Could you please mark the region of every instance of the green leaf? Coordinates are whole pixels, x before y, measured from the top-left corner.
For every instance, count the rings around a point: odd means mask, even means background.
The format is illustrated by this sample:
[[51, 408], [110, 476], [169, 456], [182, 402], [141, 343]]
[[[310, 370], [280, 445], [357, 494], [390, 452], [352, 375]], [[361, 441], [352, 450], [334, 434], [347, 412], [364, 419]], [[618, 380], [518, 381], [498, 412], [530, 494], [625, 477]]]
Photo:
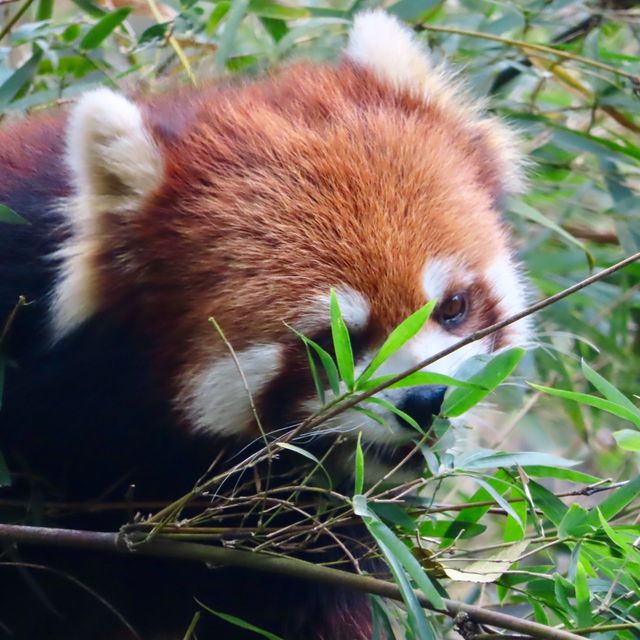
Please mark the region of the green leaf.
[[354, 360], [348, 330], [341, 313], [337, 296], [334, 290], [331, 290], [330, 305], [331, 330], [334, 349], [337, 363], [341, 378], [349, 390], [354, 390]]
[[536, 223], [553, 231], [569, 244], [575, 245], [584, 252], [591, 269], [596, 265], [593, 256], [584, 244], [570, 233], [533, 207], [519, 200], [515, 200], [508, 205], [510, 210], [526, 219]]
[[361, 444], [362, 432], [359, 431], [356, 446], [355, 457], [354, 480], [354, 494], [362, 494], [364, 485], [364, 457]]
[[420, 434], [423, 435], [424, 431], [416, 421], [414, 418], [398, 408], [390, 402], [382, 398], [372, 396], [363, 400], [363, 402], [375, 404], [383, 407], [392, 413], [404, 420], [414, 429]]
[[0, 454], [0, 487], [6, 487], [11, 485], [11, 476], [5, 459], [1, 451]]
[[28, 221], [14, 211], [10, 208], [4, 205], [0, 204], [0, 223], [17, 224], [28, 224]]
[[269, 640], [283, 640], [281, 637], [258, 627], [238, 617], [211, 609], [196, 598], [195, 597], [196, 602], [206, 611], [239, 628], [253, 632]]
[[231, 6], [231, 2], [224, 0], [216, 3], [206, 23], [205, 30], [208, 35], [212, 35], [215, 34], [221, 21], [227, 14]]
[[74, 4], [82, 9], [89, 15], [94, 18], [100, 18], [106, 14], [106, 11], [99, 7], [89, 0], [71, 0]]
[[578, 471], [554, 466], [538, 465], [527, 465], [526, 468], [527, 475], [532, 477], [553, 478], [570, 481], [569, 482], [591, 484], [602, 481], [598, 477]]
[[215, 56], [215, 64], [218, 72], [224, 71], [227, 61], [232, 53], [232, 48], [239, 28], [249, 8], [249, 0], [234, 0], [230, 3], [228, 12], [226, 14], [226, 21], [224, 27]]
[[307, 342], [303, 342], [307, 358], [307, 362], [314, 382], [316, 393], [322, 405], [324, 405], [326, 400], [325, 395], [324, 386], [318, 372], [314, 358], [309, 345]]
[[595, 396], [579, 392], [557, 389], [532, 383], [528, 383], [531, 387], [548, 394], [554, 396], [576, 401], [610, 413], [631, 422], [635, 425], [640, 428], [640, 416], [626, 407], [608, 400]]
[[[481, 385], [472, 383], [472, 382], [460, 380], [447, 375], [434, 372], [424, 371], [419, 371], [410, 374], [401, 380], [387, 387], [389, 389], [410, 387], [426, 385], [440, 385], [460, 387], [481, 390], [486, 389]], [[356, 386], [359, 391], [365, 391], [375, 387], [395, 377], [395, 373], [370, 379], [361, 385], [359, 378], [357, 382]]]
[[622, 393], [608, 381], [594, 370], [582, 359], [581, 364], [582, 371], [587, 379], [606, 399], [619, 405], [625, 407], [635, 414], [640, 418], [640, 410]]
[[491, 484], [480, 478], [473, 476], [471, 476], [473, 480], [489, 493], [489, 494], [502, 509], [513, 518], [520, 528], [523, 533], [524, 531], [524, 526], [518, 514], [509, 503]]
[[[405, 573], [406, 569], [401, 560], [396, 554], [396, 549], [388, 547], [386, 540], [396, 536], [385, 526], [369, 508], [364, 495], [355, 495], [353, 500], [354, 512], [361, 517], [367, 528], [375, 540], [386, 561], [399, 588], [408, 611], [409, 622], [416, 637], [420, 640], [436, 640], [429, 627], [423, 610]], [[415, 558], [411, 554], [409, 550], [398, 540], [398, 543], [405, 549], [399, 553], [406, 559], [405, 552], [418, 567], [420, 572], [430, 584], [430, 581]], [[435, 591], [437, 597], [441, 602], [441, 596]]]
[[257, 15], [261, 17], [284, 20], [293, 20], [311, 17], [311, 11], [304, 7], [288, 6], [267, 0], [250, 0], [249, 5], [249, 12]]
[[27, 61], [7, 78], [0, 86], [0, 110], [7, 106], [19, 93], [25, 85], [31, 81], [44, 54], [45, 53], [39, 48]]
[[627, 429], [626, 429], [613, 432], [613, 435], [618, 445], [621, 449], [632, 451], [640, 451], [640, 432]]
[[397, 504], [386, 502], [372, 502], [369, 507], [387, 524], [392, 524], [399, 528], [409, 532], [415, 532], [417, 527], [417, 522], [407, 514], [406, 508]]
[[516, 466], [522, 466], [528, 469], [529, 465], [544, 465], [560, 467], [568, 467], [578, 464], [578, 462], [549, 454], [536, 452], [520, 452], [508, 453], [481, 449], [481, 450], [461, 455], [455, 458], [455, 468], [467, 470], [475, 470]]
[[590, 594], [585, 570], [582, 564], [578, 562], [576, 567], [575, 584], [576, 609], [577, 625], [580, 627], [588, 627], [592, 626], [593, 622], [590, 600]]
[[37, 22], [38, 21], [48, 20], [52, 17], [54, 4], [54, 0], [39, 0], [35, 18]]
[[558, 526], [566, 514], [568, 507], [556, 496], [544, 487], [529, 478], [529, 490], [536, 507], [539, 508], [547, 519], [556, 526]]
[[599, 509], [597, 509], [598, 516], [602, 529], [610, 540], [627, 554], [633, 548], [632, 544], [626, 540], [623, 536], [618, 534], [613, 527], [610, 526], [603, 516]]
[[480, 371], [470, 377], [469, 381], [482, 387], [482, 389], [455, 388], [446, 396], [441, 412], [445, 417], [458, 417], [476, 405], [494, 390], [506, 377], [510, 375], [525, 354], [525, 350], [521, 348], [513, 348], [500, 353], [492, 358]]
[[[629, 481], [610, 495], [599, 505], [599, 509], [606, 520], [610, 521], [633, 500], [640, 496], [640, 475]], [[596, 525], [598, 518], [597, 514], [593, 513], [591, 517], [592, 524]]]
[[389, 357], [395, 353], [420, 331], [425, 325], [432, 313], [436, 305], [437, 301], [434, 299], [413, 313], [392, 331], [365, 370], [358, 378], [358, 386], [368, 380], [371, 376]]
[[132, 9], [129, 7], [123, 7], [105, 15], [94, 25], [89, 30], [82, 39], [79, 46], [83, 50], [91, 50], [97, 48], [130, 14]]
[[561, 537], [569, 537], [571, 536], [580, 537], [594, 530], [594, 528], [589, 522], [589, 513], [583, 506], [573, 503], [568, 509], [558, 526], [558, 532]]
[[324, 473], [329, 482], [329, 486], [332, 486], [332, 482], [331, 477], [319, 459], [312, 453], [298, 446], [294, 445], [290, 443], [282, 442], [275, 442], [275, 445], [283, 449], [289, 450], [298, 454], [314, 462]]
[[[319, 359], [327, 376], [328, 383], [332, 391], [336, 397], [340, 395], [340, 378], [338, 370], [333, 359], [330, 354], [319, 345], [311, 340], [291, 326], [285, 323], [285, 326], [295, 334], [305, 345], [315, 352]], [[324, 399], [324, 392], [321, 393], [320, 398]], [[312, 368], [312, 376], [314, 370]]]

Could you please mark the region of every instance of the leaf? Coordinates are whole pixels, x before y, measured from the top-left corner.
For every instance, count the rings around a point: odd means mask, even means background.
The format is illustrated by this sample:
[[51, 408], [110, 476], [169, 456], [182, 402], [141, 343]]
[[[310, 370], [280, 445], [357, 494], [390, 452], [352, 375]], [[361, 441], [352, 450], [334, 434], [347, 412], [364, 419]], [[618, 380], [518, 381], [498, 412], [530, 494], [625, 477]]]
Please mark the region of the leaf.
[[370, 508], [386, 523], [390, 523], [409, 532], [413, 532], [417, 529], [417, 524], [407, 513], [406, 509], [400, 505], [387, 502], [372, 502]]
[[582, 563], [578, 562], [576, 567], [575, 584], [576, 609], [577, 625], [580, 627], [590, 627], [593, 623], [593, 617], [590, 602], [590, 594], [585, 570]]
[[576, 246], [585, 253], [590, 269], [595, 266], [594, 258], [585, 245], [570, 233], [533, 207], [519, 200], [515, 200], [509, 204], [509, 209], [515, 213], [526, 219], [536, 223], [553, 231], [568, 243]]
[[444, 539], [462, 539], [474, 537], [481, 534], [486, 530], [486, 526], [466, 521], [456, 519], [453, 523], [445, 520], [439, 520], [434, 522], [428, 521], [421, 523], [419, 527], [420, 535], [427, 538]]
[[324, 405], [326, 400], [324, 386], [321, 381], [311, 349], [308, 343], [304, 342], [306, 357], [307, 355], [307, 361], [314, 383], [316, 393], [322, 405]]
[[336, 360], [341, 378], [349, 390], [354, 390], [354, 361], [348, 329], [342, 317], [337, 296], [334, 290], [331, 290], [330, 305], [331, 331]]
[[598, 516], [602, 529], [610, 540], [624, 552], [629, 553], [633, 548], [632, 544], [626, 540], [623, 536], [618, 534], [608, 523], [603, 516], [599, 509], [597, 509]]
[[373, 396], [363, 400], [363, 402], [375, 404], [383, 407], [406, 422], [420, 434], [424, 434], [423, 430], [413, 417], [404, 412], [388, 401], [378, 397]]
[[105, 10], [104, 10], [89, 0], [72, 0], [72, 2], [83, 10], [89, 15], [94, 18], [100, 18], [106, 14]]
[[356, 446], [355, 457], [354, 480], [354, 494], [362, 494], [364, 485], [364, 457], [361, 444], [362, 432], [359, 431]]
[[600, 481], [601, 479], [595, 476], [582, 472], [555, 466], [537, 465], [526, 465], [526, 471], [529, 476], [534, 477], [553, 478], [565, 480], [576, 483], [592, 484]]
[[[329, 385], [332, 391], [336, 397], [340, 395], [340, 377], [336, 366], [330, 354], [319, 345], [291, 326], [285, 323], [285, 325], [290, 330], [308, 347], [316, 353], [321, 363], [326, 374]], [[324, 391], [320, 397], [324, 398]]]
[[512, 453], [500, 452], [489, 450], [481, 450], [461, 455], [455, 458], [455, 467], [459, 469], [468, 470], [475, 470], [516, 466], [522, 466], [528, 469], [529, 465], [545, 465], [559, 467], [568, 467], [578, 464], [578, 462], [549, 454], [534, 452], [516, 452]]
[[507, 513], [508, 513], [519, 526], [524, 533], [524, 526], [519, 516], [509, 503], [492, 485], [480, 478], [472, 476], [472, 479], [488, 492], [495, 502]]
[[408, 317], [392, 331], [365, 370], [358, 379], [358, 385], [367, 381], [371, 376], [387, 359], [401, 348], [423, 328], [431, 315], [436, 305], [437, 301], [434, 299], [419, 309]]
[[103, 16], [85, 35], [82, 39], [79, 46], [83, 50], [91, 50], [96, 48], [125, 20], [132, 11], [131, 7], [124, 7], [111, 12]]
[[35, 74], [44, 53], [41, 49], [37, 49], [33, 55], [20, 67], [7, 78], [0, 86], [0, 110], [7, 106], [19, 93], [26, 84], [30, 82]]
[[478, 372], [470, 377], [469, 381], [484, 387], [480, 389], [455, 388], [446, 396], [441, 411], [442, 415], [449, 417], [458, 417], [476, 405], [494, 390], [515, 368], [525, 354], [525, 350], [521, 348], [514, 348], [505, 351], [495, 356]]
[[[606, 498], [599, 506], [602, 515], [607, 521], [611, 520], [633, 500], [640, 496], [640, 475], [628, 482]], [[597, 514], [593, 512], [591, 518], [592, 523], [595, 525], [598, 520]]]
[[[409, 622], [418, 640], [437, 640], [431, 632], [423, 610], [405, 574], [405, 570], [400, 560], [396, 557], [395, 552], [390, 549], [385, 542], [384, 529], [388, 529], [367, 506], [366, 497], [362, 495], [355, 495], [353, 500], [354, 512], [362, 518], [365, 525], [375, 540], [386, 561], [399, 588], [408, 611]], [[428, 580], [416, 559], [411, 556], [424, 576]], [[400, 542], [407, 553], [411, 555], [407, 548]], [[439, 593], [437, 597], [441, 600]]]
[[561, 537], [572, 537], [570, 536], [580, 537], [594, 530], [594, 528], [589, 522], [589, 513], [583, 506], [573, 503], [568, 509], [558, 526], [558, 532]]
[[444, 569], [447, 575], [450, 579], [463, 582], [484, 583], [496, 582], [512, 565], [518, 561], [521, 556], [526, 550], [529, 544], [529, 540], [521, 540], [500, 550], [496, 553], [484, 559], [469, 563], [467, 559], [463, 560], [464, 568], [460, 569], [446, 565], [451, 562], [451, 559], [444, 562]]
[[290, 443], [282, 442], [275, 442], [274, 444], [279, 447], [283, 449], [289, 450], [298, 454], [314, 462], [324, 473], [329, 482], [329, 486], [332, 486], [332, 481], [330, 476], [320, 460], [315, 455], [308, 451], [298, 446], [294, 445]]
[[640, 410], [622, 393], [608, 381], [594, 370], [582, 359], [581, 364], [582, 372], [590, 383], [608, 400], [626, 408], [640, 417]]
[[12, 484], [11, 480], [11, 476], [5, 459], [1, 451], [0, 453], [0, 487], [6, 487]]
[[37, 22], [38, 21], [48, 20], [52, 17], [54, 4], [54, 0], [39, 0], [35, 18]]
[[354, 496], [354, 503], [358, 497], [359, 507], [357, 513], [363, 520], [377, 542], [382, 542], [393, 554], [394, 558], [398, 560], [404, 569], [416, 584], [435, 609], [442, 611], [446, 610], [443, 600], [439, 593], [420, 565], [418, 561], [407, 547], [368, 507], [364, 496]]
[[218, 71], [220, 72], [224, 71], [228, 59], [231, 55], [234, 42], [237, 32], [249, 8], [249, 0], [234, 0], [229, 6], [223, 31], [218, 44], [218, 48], [215, 54], [215, 64]]
[[631, 422], [640, 428], [640, 416], [626, 407], [602, 398], [595, 396], [578, 392], [556, 389], [532, 383], [527, 383], [532, 387], [547, 394], [571, 400], [594, 407], [601, 410], [605, 411]]
[[626, 429], [613, 432], [613, 435], [618, 445], [621, 449], [632, 451], [640, 451], [640, 432], [627, 429]]
[[196, 598], [195, 597], [196, 602], [206, 611], [237, 627], [253, 632], [269, 640], [283, 640], [281, 637], [258, 627], [238, 617], [211, 609]]
[[283, 20], [293, 20], [311, 17], [311, 11], [304, 7], [296, 7], [288, 6], [267, 0], [250, 0], [249, 5], [249, 12], [265, 18], [269, 18]]
[[[388, 389], [402, 388], [426, 385], [439, 385], [461, 387], [471, 389], [486, 389], [481, 385], [472, 383], [472, 382], [460, 380], [447, 375], [428, 371], [419, 371], [408, 375], [399, 381], [388, 386]], [[375, 387], [395, 377], [395, 373], [370, 379], [361, 385], [359, 378], [355, 386], [360, 391], [365, 391]]]
[[539, 508], [547, 519], [556, 526], [558, 526], [566, 514], [568, 507], [556, 496], [543, 486], [530, 479], [529, 480], [529, 491], [536, 507]]
[[29, 224], [27, 220], [5, 205], [0, 204], [0, 223], [17, 224]]

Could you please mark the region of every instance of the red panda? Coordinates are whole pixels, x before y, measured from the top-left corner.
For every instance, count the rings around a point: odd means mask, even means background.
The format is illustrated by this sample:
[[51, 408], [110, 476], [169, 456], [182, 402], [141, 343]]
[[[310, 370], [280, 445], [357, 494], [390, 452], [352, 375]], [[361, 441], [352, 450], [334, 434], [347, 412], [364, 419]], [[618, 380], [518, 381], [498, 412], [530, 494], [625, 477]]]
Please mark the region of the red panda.
[[[0, 424], [0, 446], [16, 472], [30, 476], [37, 492], [45, 482], [66, 499], [119, 498], [134, 484], [137, 497], [169, 499], [186, 491], [223, 445], [238, 449], [260, 433], [235, 360], [206, 320], [214, 316], [234, 350], [266, 431], [290, 427], [319, 408], [303, 347], [286, 324], [320, 341], [329, 334], [329, 289], [334, 288], [353, 340], [357, 366], [362, 370], [390, 331], [411, 313], [435, 297], [439, 308], [423, 330], [386, 364], [383, 373], [401, 371], [474, 331], [523, 308], [522, 281], [498, 210], [504, 197], [522, 189], [522, 162], [511, 130], [466, 96], [458, 81], [434, 63], [410, 31], [383, 11], [357, 15], [342, 59], [336, 64], [297, 63], [263, 79], [198, 88], [131, 100], [106, 88], [87, 92], [70, 111], [36, 116], [0, 128], [0, 202], [20, 213], [30, 224], [4, 227], [0, 243], [0, 318], [7, 318], [21, 294], [29, 302], [15, 317], [3, 349], [15, 366], [8, 370]], [[196, 607], [194, 596], [216, 609], [239, 615], [289, 640], [365, 640], [372, 633], [367, 598], [273, 578], [144, 559], [135, 564], [85, 553], [17, 549], [12, 569], [0, 568], [3, 593], [0, 622], [12, 638], [181, 639]], [[322, 430], [359, 433], [382, 460], [394, 444], [408, 441], [406, 425], [379, 409], [388, 426], [359, 414], [342, 414]], [[422, 387], [381, 394], [423, 425], [439, 413], [444, 387]], [[527, 329], [520, 322], [438, 361], [431, 369], [452, 375], [464, 358], [523, 342]], [[245, 637], [211, 616], [198, 631], [200, 639]], [[118, 527], [112, 516], [73, 515], [63, 520], [67, 526]], [[30, 511], [29, 522], [42, 522], [36, 510]]]

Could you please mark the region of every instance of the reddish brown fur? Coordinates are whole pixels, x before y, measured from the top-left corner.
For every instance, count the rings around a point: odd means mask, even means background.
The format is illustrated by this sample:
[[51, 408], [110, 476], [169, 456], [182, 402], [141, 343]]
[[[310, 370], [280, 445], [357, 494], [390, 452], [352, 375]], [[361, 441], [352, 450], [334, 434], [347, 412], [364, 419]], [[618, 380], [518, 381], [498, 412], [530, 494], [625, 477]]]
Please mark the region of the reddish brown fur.
[[[428, 257], [462, 256], [473, 273], [481, 273], [496, 255], [506, 252], [504, 232], [494, 209], [493, 195], [500, 189], [487, 169], [487, 148], [471, 125], [452, 118], [441, 105], [427, 103], [375, 80], [372, 74], [345, 61], [337, 66], [296, 65], [274, 77], [245, 86], [206, 89], [199, 93], [180, 93], [148, 103], [145, 114], [151, 129], [164, 147], [167, 174], [163, 186], [131, 221], [116, 219], [101, 259], [104, 304], [131, 313], [149, 330], [163, 336], [161, 357], [182, 375], [201, 368], [204, 360], [211, 357], [215, 336], [206, 319], [214, 315], [237, 351], [253, 343], [282, 342], [289, 335], [282, 322], [294, 323], [315, 294], [341, 283], [348, 284], [372, 302], [372, 322], [382, 336], [426, 301], [420, 278]], [[118, 255], [126, 255], [135, 264], [136, 283], [120, 274]]]

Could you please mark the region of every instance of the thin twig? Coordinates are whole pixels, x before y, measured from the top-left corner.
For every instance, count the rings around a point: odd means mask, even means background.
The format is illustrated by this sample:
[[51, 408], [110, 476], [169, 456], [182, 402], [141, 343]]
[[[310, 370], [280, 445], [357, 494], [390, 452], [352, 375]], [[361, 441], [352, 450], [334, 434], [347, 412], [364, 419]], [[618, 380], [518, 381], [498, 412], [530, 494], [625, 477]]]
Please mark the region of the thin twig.
[[415, 31], [429, 31], [473, 37], [493, 41], [520, 48], [525, 52], [528, 50], [549, 54], [596, 68], [630, 79], [636, 85], [640, 85], [640, 76], [601, 62], [576, 54], [549, 46], [531, 43], [516, 39], [508, 38], [487, 33], [464, 29], [426, 24], [421, 24], [414, 27]]
[[27, 0], [24, 4], [14, 15], [0, 31], [0, 41], [6, 36], [26, 12], [32, 4], [33, 4], [34, 0]]

